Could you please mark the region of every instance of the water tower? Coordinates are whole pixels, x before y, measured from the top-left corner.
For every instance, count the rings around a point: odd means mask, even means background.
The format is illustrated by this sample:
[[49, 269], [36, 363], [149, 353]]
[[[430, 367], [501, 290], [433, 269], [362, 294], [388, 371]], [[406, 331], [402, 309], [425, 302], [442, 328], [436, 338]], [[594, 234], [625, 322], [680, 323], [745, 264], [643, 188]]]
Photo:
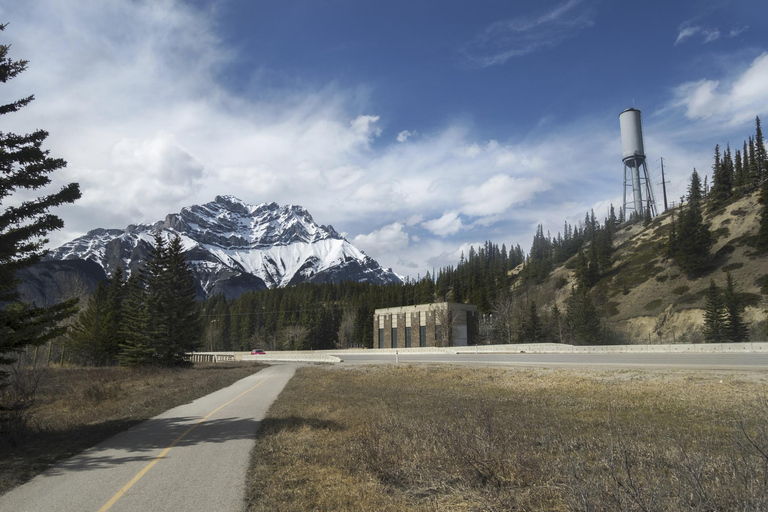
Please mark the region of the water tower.
[[[630, 213], [643, 215], [646, 209], [650, 208], [652, 217], [657, 214], [653, 188], [649, 178], [643, 141], [641, 118], [641, 111], [634, 108], [628, 108], [619, 115], [623, 154], [622, 158], [624, 165], [624, 211], [626, 218], [630, 219]], [[628, 201], [627, 194], [628, 189], [632, 190], [630, 202]]]

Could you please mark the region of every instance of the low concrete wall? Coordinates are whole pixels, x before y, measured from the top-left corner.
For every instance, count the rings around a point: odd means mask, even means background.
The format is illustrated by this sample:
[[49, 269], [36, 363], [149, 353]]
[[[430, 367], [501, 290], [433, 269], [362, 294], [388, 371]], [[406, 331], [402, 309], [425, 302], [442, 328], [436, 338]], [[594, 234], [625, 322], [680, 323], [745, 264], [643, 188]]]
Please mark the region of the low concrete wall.
[[686, 344], [634, 345], [578, 346], [557, 343], [490, 345], [455, 347], [418, 347], [390, 349], [347, 349], [308, 351], [269, 351], [264, 355], [252, 355], [248, 352], [198, 352], [189, 354], [189, 359], [194, 362], [253, 361], [276, 362], [320, 362], [335, 363], [342, 362], [341, 356], [345, 354], [424, 354], [521, 353], [537, 354], [548, 353], [697, 353], [761, 353], [768, 352], [768, 342], [748, 343]]
[[291, 353], [276, 351], [262, 355], [250, 355], [250, 353], [244, 353], [239, 360], [243, 361], [266, 362], [298, 362], [321, 363], [338, 363], [344, 361], [336, 356], [326, 354], [309, 352]]
[[618, 345], [576, 346], [565, 344], [545, 343], [468, 346], [464, 347], [421, 347], [390, 349], [347, 349], [320, 351], [315, 353], [338, 354], [363, 354], [367, 353], [380, 354], [413, 354], [436, 353], [462, 354], [475, 353], [533, 353], [537, 354], [546, 353], [644, 353], [757, 353], [768, 352], [768, 342], [748, 343], [689, 344], [630, 345]]

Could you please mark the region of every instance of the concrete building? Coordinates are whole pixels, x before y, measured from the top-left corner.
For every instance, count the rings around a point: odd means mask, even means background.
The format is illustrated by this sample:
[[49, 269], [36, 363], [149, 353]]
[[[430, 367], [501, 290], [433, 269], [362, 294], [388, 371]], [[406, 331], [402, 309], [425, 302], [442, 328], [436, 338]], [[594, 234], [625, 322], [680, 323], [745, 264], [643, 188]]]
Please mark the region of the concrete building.
[[477, 343], [479, 328], [479, 316], [476, 305], [443, 302], [437, 303], [379, 309], [374, 311], [373, 348], [395, 348], [461, 346], [473, 345]]

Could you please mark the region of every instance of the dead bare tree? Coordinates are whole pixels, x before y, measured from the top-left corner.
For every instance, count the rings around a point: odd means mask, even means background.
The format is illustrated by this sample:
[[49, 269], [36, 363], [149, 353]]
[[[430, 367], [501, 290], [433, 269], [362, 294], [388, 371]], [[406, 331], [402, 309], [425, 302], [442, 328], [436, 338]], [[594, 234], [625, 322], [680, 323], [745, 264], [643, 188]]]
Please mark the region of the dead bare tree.
[[280, 345], [283, 350], [301, 350], [307, 348], [305, 344], [307, 336], [309, 333], [309, 329], [305, 327], [297, 325], [292, 325], [283, 329], [281, 333], [281, 341]]
[[510, 295], [502, 295], [494, 302], [493, 309], [494, 337], [497, 342], [503, 344], [510, 344], [514, 342], [516, 313], [515, 302]]
[[355, 346], [359, 344], [359, 340], [355, 340], [355, 312], [346, 308], [342, 315], [338, 333], [338, 337], [337, 348], [347, 348]]

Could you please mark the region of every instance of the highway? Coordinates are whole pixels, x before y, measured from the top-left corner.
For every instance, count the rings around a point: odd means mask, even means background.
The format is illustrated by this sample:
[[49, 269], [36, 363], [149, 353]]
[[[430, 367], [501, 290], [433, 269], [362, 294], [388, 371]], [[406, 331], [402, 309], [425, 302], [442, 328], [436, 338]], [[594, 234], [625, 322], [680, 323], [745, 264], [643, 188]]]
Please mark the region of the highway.
[[73, 458], [60, 462], [32, 480], [0, 497], [0, 512], [81, 512], [86, 511], [143, 512], [182, 511], [186, 512], [239, 511], [244, 508], [246, 475], [256, 432], [269, 407], [294, 373], [296, 365], [277, 365], [265, 369], [230, 386], [182, 406], [177, 407], [105, 441]]
[[634, 368], [638, 369], [673, 368], [709, 370], [768, 370], [768, 353], [626, 353], [604, 354], [586, 353], [574, 354], [568, 353], [556, 354], [397, 354], [381, 354], [371, 353], [339, 354], [345, 364], [361, 364], [404, 363], [441, 363], [483, 366], [525, 366], [591, 368]]

